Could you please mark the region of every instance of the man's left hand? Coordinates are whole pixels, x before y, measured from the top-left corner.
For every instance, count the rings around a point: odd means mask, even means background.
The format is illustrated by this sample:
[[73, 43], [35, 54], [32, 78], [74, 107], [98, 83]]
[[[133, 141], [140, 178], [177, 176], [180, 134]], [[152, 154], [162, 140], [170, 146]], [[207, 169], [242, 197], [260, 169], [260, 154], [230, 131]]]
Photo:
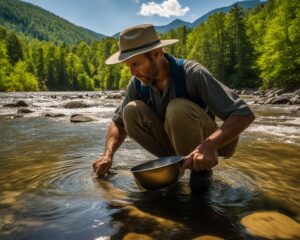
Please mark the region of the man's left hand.
[[217, 151], [211, 143], [205, 143], [205, 142], [196, 147], [196, 149], [186, 156], [184, 162], [182, 166], [183, 169], [189, 168], [190, 170], [199, 171], [208, 170], [217, 165], [218, 163], [218, 156]]

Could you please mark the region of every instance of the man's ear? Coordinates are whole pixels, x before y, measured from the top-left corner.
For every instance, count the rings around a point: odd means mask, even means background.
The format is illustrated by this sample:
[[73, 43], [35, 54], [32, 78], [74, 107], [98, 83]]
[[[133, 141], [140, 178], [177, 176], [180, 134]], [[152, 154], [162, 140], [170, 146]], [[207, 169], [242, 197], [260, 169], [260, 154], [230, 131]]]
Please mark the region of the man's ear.
[[158, 48], [153, 50], [152, 51], [152, 55], [153, 57], [156, 61], [161, 59], [162, 58], [164, 54], [162, 48]]

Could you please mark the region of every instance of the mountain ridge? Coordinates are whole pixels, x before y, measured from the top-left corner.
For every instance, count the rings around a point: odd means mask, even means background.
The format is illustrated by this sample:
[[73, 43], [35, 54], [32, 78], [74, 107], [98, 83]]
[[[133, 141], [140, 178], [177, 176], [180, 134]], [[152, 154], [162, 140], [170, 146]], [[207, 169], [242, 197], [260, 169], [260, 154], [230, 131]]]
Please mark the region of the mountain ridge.
[[222, 12], [226, 13], [230, 11], [230, 9], [236, 5], [238, 6], [246, 9], [253, 8], [262, 3], [260, 0], [248, 0], [246, 1], [239, 1], [235, 3], [228, 6], [214, 9], [203, 15], [197, 19], [193, 22], [188, 22], [178, 19], [173, 20], [173, 21], [166, 25], [159, 26], [155, 26], [156, 30], [161, 33], [165, 33], [173, 29], [175, 29], [179, 27], [185, 26], [189, 28], [194, 28], [200, 24], [206, 21], [210, 15], [214, 15], [213, 14]]
[[7, 27], [25, 35], [41, 40], [59, 42], [64, 42], [68, 44], [75, 44], [81, 42], [79, 41], [91, 42], [95, 40], [100, 40], [106, 37], [105, 35], [97, 33], [86, 28], [78, 26], [59, 16], [58, 16], [51, 12], [33, 4], [17, 0], [0, 0], [0, 25]]
[[[108, 37], [118, 38], [119, 32], [111, 36], [107, 36], [103, 34], [97, 33], [86, 28], [78, 26], [59, 16], [51, 12], [40, 7], [27, 2], [25, 2], [18, 0], [0, 0], [0, 24], [14, 30], [27, 36], [41, 40], [59, 42], [63, 42], [67, 44], [75, 44], [84, 41], [88, 43]], [[260, 0], [248, 0], [237, 2], [229, 6], [214, 9], [200, 17], [193, 22], [189, 22], [178, 19], [176, 19], [166, 25], [159, 26], [155, 26], [157, 32], [162, 33], [162, 34], [174, 29], [184, 26], [188, 28], [194, 28], [198, 25], [206, 21], [210, 15], [212, 15], [218, 12], [228, 12], [233, 6], [237, 5], [243, 8], [253, 8], [262, 3]]]

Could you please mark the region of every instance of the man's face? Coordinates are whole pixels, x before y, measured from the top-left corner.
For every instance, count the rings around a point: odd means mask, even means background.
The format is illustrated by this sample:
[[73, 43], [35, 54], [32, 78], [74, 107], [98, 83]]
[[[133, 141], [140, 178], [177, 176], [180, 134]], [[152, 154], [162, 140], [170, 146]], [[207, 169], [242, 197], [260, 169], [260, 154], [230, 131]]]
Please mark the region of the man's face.
[[149, 55], [142, 54], [135, 56], [125, 61], [125, 63], [129, 68], [131, 72], [131, 74], [138, 78], [144, 85], [148, 85], [157, 77], [159, 72], [158, 63], [154, 60], [152, 55]]

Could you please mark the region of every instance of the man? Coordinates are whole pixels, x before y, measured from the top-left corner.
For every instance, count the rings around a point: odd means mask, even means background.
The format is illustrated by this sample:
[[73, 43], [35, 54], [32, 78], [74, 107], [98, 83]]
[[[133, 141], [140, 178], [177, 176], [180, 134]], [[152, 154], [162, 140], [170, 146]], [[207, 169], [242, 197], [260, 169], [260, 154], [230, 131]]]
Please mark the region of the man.
[[[119, 51], [106, 60], [106, 64], [125, 63], [129, 68], [133, 76], [130, 81], [124, 101], [116, 111], [108, 130], [103, 155], [93, 163], [94, 172], [100, 177], [108, 173], [111, 166], [114, 154], [127, 135], [136, 141], [147, 150], [158, 157], [177, 155], [186, 156], [182, 168], [191, 170], [190, 186], [194, 189], [206, 188], [211, 178], [212, 168], [218, 164], [218, 156], [231, 157], [235, 151], [239, 135], [255, 119], [254, 115], [246, 103], [229, 89], [215, 79], [203, 66], [196, 62], [187, 60], [179, 60], [164, 52], [162, 47], [174, 44], [179, 40], [160, 40], [153, 26], [144, 24], [127, 29], [120, 33], [119, 42]], [[224, 121], [220, 128], [215, 124], [214, 115]], [[142, 91], [146, 92], [143, 97]]]

